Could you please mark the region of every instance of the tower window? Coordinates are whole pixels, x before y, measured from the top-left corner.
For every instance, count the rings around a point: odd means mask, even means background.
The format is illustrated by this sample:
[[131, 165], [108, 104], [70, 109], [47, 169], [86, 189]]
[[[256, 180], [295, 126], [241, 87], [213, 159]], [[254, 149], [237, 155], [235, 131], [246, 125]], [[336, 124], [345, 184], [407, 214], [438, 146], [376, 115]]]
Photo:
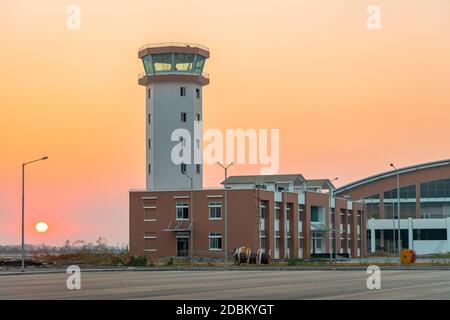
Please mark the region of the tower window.
[[149, 113], [148, 116], [148, 124], [151, 124], [151, 113]]
[[198, 113], [195, 114], [196, 118], [196, 121], [201, 121], [201, 115]]
[[148, 164], [148, 174], [151, 174], [151, 164]]
[[150, 151], [151, 149], [151, 139], [148, 139], [148, 147]]
[[199, 98], [200, 98], [200, 89], [198, 88], [196, 88], [196, 97]]
[[181, 112], [181, 120], [182, 122], [186, 122], [187, 116], [186, 112]]
[[184, 173], [182, 174], [186, 173], [186, 164], [185, 163], [181, 163], [181, 173]]
[[151, 88], [149, 88], [147, 92], [147, 95], [148, 99], [151, 99]]
[[180, 87], [180, 96], [186, 96], [186, 87]]
[[200, 164], [196, 164], [196, 173], [199, 174], [200, 174], [201, 167]]

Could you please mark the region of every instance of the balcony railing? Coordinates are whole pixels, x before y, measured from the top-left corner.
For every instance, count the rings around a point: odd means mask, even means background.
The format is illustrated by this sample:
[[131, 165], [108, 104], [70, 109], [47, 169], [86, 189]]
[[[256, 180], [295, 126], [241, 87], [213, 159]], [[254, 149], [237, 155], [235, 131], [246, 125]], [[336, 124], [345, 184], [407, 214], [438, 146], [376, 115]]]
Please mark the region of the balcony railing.
[[[188, 75], [201, 76], [207, 79], [209, 79], [209, 74], [207, 73], [198, 74], [190, 72], [172, 71], [169, 71], [165, 72], [159, 72], [152, 74], [151, 74], [147, 76], [162, 75], [175, 74]], [[143, 78], [147, 75], [145, 72], [142, 72], [138, 74], [138, 80], [139, 80]]]
[[164, 42], [162, 43], [155, 43], [147, 44], [139, 48], [139, 51], [149, 48], [153, 48], [168, 47], [172, 46], [177, 47], [190, 47], [199, 48], [209, 52], [209, 48], [198, 43], [194, 43], [176, 42]]

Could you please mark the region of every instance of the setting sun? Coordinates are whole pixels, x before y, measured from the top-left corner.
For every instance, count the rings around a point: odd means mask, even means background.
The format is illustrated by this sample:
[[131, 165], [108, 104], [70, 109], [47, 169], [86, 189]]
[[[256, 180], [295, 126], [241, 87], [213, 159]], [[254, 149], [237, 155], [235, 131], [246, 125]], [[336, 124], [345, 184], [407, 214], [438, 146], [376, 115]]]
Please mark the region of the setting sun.
[[36, 231], [41, 233], [45, 233], [48, 229], [48, 226], [46, 222], [38, 222], [35, 227]]

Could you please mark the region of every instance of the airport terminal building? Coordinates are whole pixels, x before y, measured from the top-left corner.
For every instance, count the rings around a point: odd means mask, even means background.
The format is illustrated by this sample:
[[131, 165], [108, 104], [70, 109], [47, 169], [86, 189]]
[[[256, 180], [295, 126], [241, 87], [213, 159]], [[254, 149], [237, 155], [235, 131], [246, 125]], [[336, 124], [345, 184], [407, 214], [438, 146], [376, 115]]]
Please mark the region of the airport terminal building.
[[[243, 246], [270, 254], [271, 259], [304, 258], [334, 254], [356, 257], [372, 254], [395, 252], [396, 243], [393, 230], [398, 229], [396, 210], [396, 203], [400, 202], [401, 246], [414, 249], [419, 253], [449, 252], [450, 246], [450, 160], [423, 164], [383, 173], [363, 179], [336, 189], [329, 179], [305, 179], [302, 174], [290, 174], [228, 177], [223, 183], [224, 188], [203, 189], [203, 168], [200, 161], [175, 161], [173, 157], [174, 146], [178, 146], [178, 153], [195, 160], [203, 156], [201, 136], [203, 89], [209, 82], [209, 76], [202, 71], [210, 55], [209, 49], [198, 44], [170, 43], [143, 46], [137, 54], [142, 61], [145, 72], [139, 76], [138, 84], [145, 87], [146, 163], [146, 189], [129, 191], [130, 203], [129, 221], [130, 235], [130, 250], [133, 255], [145, 255], [156, 258], [171, 256], [188, 256], [220, 258], [230, 254], [234, 248]], [[397, 172], [400, 184], [400, 199], [397, 199]]]
[[[400, 208], [400, 220], [401, 248], [407, 248], [415, 250], [417, 254], [444, 253], [450, 251], [450, 159], [420, 164], [378, 174], [353, 182], [335, 190], [337, 196], [360, 200], [367, 214], [368, 243], [370, 254], [394, 252], [399, 226], [398, 208]], [[400, 189], [399, 198], [397, 194], [397, 177]]]

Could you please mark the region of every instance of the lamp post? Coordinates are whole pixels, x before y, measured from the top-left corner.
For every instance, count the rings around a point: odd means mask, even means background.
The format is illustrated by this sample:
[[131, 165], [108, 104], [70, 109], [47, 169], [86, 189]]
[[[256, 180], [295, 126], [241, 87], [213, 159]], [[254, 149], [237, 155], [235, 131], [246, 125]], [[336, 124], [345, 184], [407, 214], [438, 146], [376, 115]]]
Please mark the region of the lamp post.
[[392, 162], [390, 165], [396, 172], [397, 176], [397, 201], [398, 229], [398, 242], [397, 244], [398, 254], [400, 258], [401, 242], [401, 234], [400, 221], [401, 223], [400, 214], [400, 187], [399, 172], [398, 170]]
[[194, 207], [193, 188], [193, 178], [184, 171], [183, 174], [184, 175], [188, 178], [190, 179], [190, 194], [191, 212], [190, 216], [191, 218], [191, 258], [190, 256], [191, 264], [191, 269], [194, 265]]
[[397, 246], [397, 241], [395, 231], [395, 220], [394, 216], [395, 216], [394, 210], [395, 205], [393, 201], [391, 204], [392, 212], [393, 230], [392, 228], [393, 234], [393, 254], [395, 255], [396, 250]]
[[47, 158], [49, 157], [45, 156], [44, 157], [34, 160], [28, 162], [22, 163], [22, 220], [21, 231], [22, 235], [21, 240], [21, 272], [25, 272], [25, 249], [24, 230], [24, 213], [25, 195], [24, 190], [25, 192], [25, 186], [24, 188], [25, 180], [25, 166], [32, 163], [39, 161], [49, 159]]
[[[365, 204], [365, 200], [363, 197], [361, 200], [361, 211], [360, 230], [361, 245], [360, 252], [360, 259], [364, 257], [365, 251], [365, 242], [364, 235], [365, 223], [364, 210]], [[356, 238], [358, 238], [358, 234], [357, 233]]]
[[[228, 256], [228, 232], [227, 205], [227, 187], [225, 182], [224, 186], [224, 268], [228, 267], [227, 266], [228, 260], [227, 254]], [[233, 161], [227, 166], [225, 166], [219, 162], [216, 163], [224, 169], [224, 172], [225, 180], [226, 181], [227, 177], [227, 170], [233, 165]]]
[[[331, 219], [330, 224], [331, 222], [331, 227], [329, 232], [330, 244], [329, 242], [330, 248], [329, 250], [330, 254], [330, 262], [333, 262], [332, 245], [332, 234], [333, 230], [332, 225], [332, 216], [331, 214]], [[337, 232], [336, 225], [337, 225], [336, 220], [336, 209], [334, 213], [335, 215], [335, 247], [337, 250], [337, 245], [336, 232]], [[330, 191], [330, 196], [331, 194], [330, 200], [334, 198], [334, 202], [336, 201], [336, 199], [334, 195], [334, 191], [333, 187]], [[329, 181], [331, 182], [335, 181], [339, 179], [340, 178], [336, 177], [333, 179]], [[336, 249], [334, 253], [335, 254], [335, 258], [337, 258], [337, 251]], [[330, 202], [330, 208], [329, 208], [331, 211], [331, 204]], [[334, 208], [336, 208], [336, 207], [335, 203], [334, 204]]]

